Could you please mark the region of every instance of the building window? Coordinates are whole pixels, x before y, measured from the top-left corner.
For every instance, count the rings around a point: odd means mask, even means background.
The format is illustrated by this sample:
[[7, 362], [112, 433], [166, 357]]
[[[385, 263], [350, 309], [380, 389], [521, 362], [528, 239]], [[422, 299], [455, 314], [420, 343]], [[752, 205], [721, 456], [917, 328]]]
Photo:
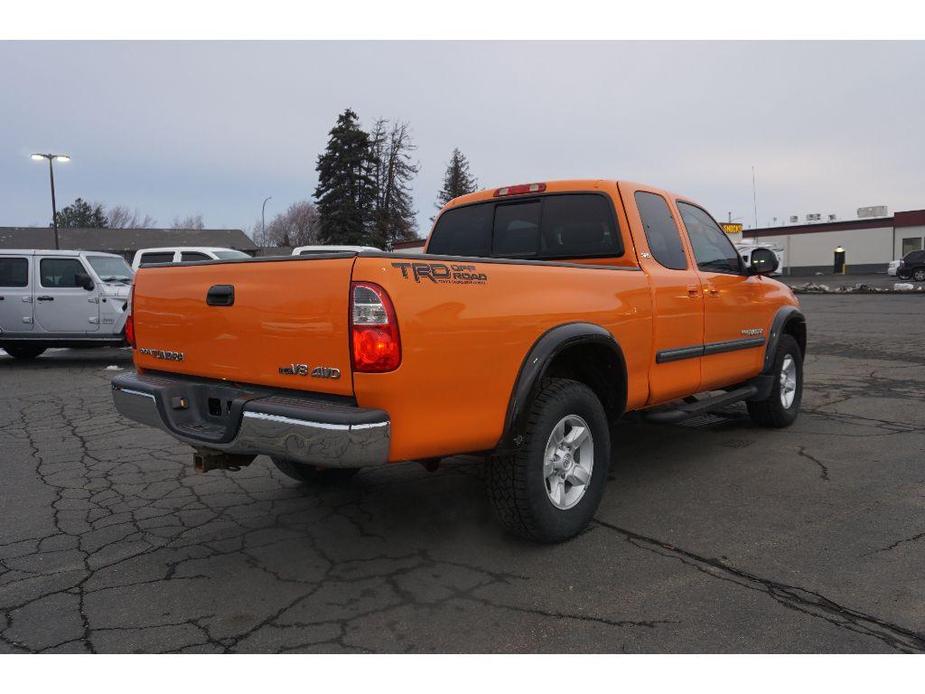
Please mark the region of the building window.
[[919, 237], [902, 238], [902, 250], [901, 257], [905, 257], [908, 253], [923, 249], [923, 239]]

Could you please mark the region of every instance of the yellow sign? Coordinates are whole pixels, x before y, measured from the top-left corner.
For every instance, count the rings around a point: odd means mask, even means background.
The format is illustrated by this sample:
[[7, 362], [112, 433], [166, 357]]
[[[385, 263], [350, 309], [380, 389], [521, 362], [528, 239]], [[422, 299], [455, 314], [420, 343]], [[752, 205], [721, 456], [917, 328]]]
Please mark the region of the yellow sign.
[[732, 234], [741, 233], [743, 229], [743, 223], [722, 223], [721, 226], [724, 232], [728, 234]]

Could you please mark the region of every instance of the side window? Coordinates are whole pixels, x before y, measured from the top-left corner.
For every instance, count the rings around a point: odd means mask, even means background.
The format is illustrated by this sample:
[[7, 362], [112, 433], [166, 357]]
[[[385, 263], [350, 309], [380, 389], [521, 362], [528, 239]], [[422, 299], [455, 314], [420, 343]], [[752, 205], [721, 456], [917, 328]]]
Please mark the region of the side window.
[[731, 274], [740, 274], [742, 269], [740, 257], [734, 246], [726, 235], [709, 215], [702, 209], [688, 203], [678, 202], [678, 208], [687, 231], [698, 267], [701, 271], [717, 272]]
[[154, 253], [146, 253], [142, 255], [139, 266], [143, 266], [160, 263], [168, 263], [173, 262], [174, 252], [156, 252]]
[[687, 262], [684, 252], [678, 228], [665, 199], [659, 195], [641, 191], [637, 191], [634, 196], [650, 249], [654, 258], [666, 268], [680, 270], [687, 269]]
[[439, 216], [427, 248], [427, 254], [462, 256], [487, 257], [490, 253], [492, 215], [494, 206], [490, 204], [478, 204], [448, 210]]
[[42, 258], [40, 262], [40, 282], [43, 287], [66, 288], [75, 288], [79, 286], [77, 279], [79, 275], [87, 274], [86, 270], [80, 261], [73, 258]]
[[28, 259], [15, 257], [7, 257], [5, 258], [0, 258], [0, 287], [28, 287]]
[[493, 240], [492, 255], [507, 257], [532, 257], [537, 255], [539, 250], [539, 233], [541, 202], [537, 201], [499, 205], [495, 209], [493, 232]]
[[181, 263], [192, 262], [207, 260], [213, 260], [210, 256], [200, 252], [182, 252], [180, 261]]

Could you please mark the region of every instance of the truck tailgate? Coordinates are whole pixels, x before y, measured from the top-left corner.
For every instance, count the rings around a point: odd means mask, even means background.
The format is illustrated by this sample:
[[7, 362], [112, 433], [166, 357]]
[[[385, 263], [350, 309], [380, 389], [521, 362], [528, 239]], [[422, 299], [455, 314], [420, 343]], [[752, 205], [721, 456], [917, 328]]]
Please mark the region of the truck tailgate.
[[[136, 275], [132, 307], [136, 338], [135, 365], [141, 368], [277, 387], [352, 396], [348, 324], [349, 291], [354, 255], [338, 257], [277, 259], [142, 268]], [[211, 287], [233, 286], [232, 305], [210, 305], [206, 299]], [[329, 370], [313, 377], [315, 367], [340, 370], [336, 379]]]

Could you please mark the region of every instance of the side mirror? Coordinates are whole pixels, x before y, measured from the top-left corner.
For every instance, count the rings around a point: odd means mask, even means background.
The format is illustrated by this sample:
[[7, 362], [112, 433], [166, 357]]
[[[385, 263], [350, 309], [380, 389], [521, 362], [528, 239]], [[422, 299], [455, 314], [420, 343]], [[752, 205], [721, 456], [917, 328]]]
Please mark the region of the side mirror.
[[752, 251], [750, 261], [750, 266], [751, 274], [756, 275], [770, 275], [778, 269], [779, 264], [776, 254], [772, 251], [766, 248], [757, 248]]
[[75, 276], [75, 283], [79, 286], [88, 291], [94, 290], [95, 285], [92, 279], [88, 274], [82, 273], [76, 273]]

